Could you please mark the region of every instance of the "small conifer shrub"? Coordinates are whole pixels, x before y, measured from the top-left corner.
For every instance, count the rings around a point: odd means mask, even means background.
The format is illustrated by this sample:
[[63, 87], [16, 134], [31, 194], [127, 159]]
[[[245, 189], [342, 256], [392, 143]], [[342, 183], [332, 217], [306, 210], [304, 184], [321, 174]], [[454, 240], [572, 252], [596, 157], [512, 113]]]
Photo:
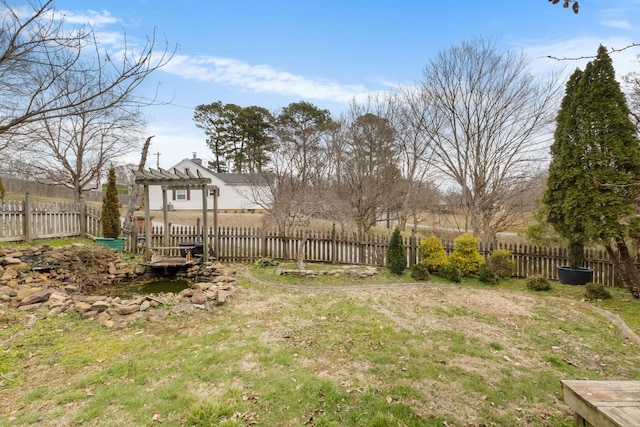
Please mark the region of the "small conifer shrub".
[[404, 245], [401, 234], [400, 229], [396, 227], [391, 237], [387, 251], [387, 266], [392, 273], [400, 276], [404, 271], [407, 265], [407, 260]]
[[491, 284], [497, 284], [500, 278], [496, 272], [492, 268], [486, 264], [481, 264], [479, 271], [478, 277], [479, 281], [484, 283]]
[[533, 275], [528, 278], [526, 282], [526, 288], [536, 291], [547, 291], [551, 290], [551, 285], [549, 281], [545, 277], [541, 275]]
[[422, 261], [425, 265], [430, 273], [434, 273], [442, 270], [447, 264], [447, 260], [446, 253], [441, 240], [437, 237], [432, 235], [422, 240], [420, 244], [419, 253]]
[[585, 287], [585, 297], [594, 300], [598, 299], [602, 300], [605, 299], [609, 299], [612, 297], [610, 293], [602, 284], [592, 283], [588, 283]]
[[511, 251], [504, 249], [497, 249], [492, 252], [489, 258], [488, 263], [490, 267], [496, 274], [500, 278], [505, 278], [513, 276], [515, 272], [515, 262], [512, 258], [512, 254]]
[[102, 233], [104, 238], [118, 238], [120, 234], [120, 222], [119, 201], [116, 182], [115, 170], [113, 166], [109, 169], [109, 173], [106, 192], [103, 197], [101, 216]]
[[452, 282], [457, 283], [461, 282], [462, 278], [462, 274], [460, 270], [454, 265], [450, 263], [448, 263], [440, 272], [444, 277]]
[[483, 264], [483, 258], [478, 249], [478, 238], [475, 237], [467, 233], [464, 233], [454, 240], [454, 249], [449, 259], [449, 263], [453, 265], [459, 270], [463, 277], [468, 277], [476, 275], [479, 271], [480, 265]]
[[428, 265], [424, 262], [419, 262], [412, 267], [411, 272], [411, 276], [415, 279], [421, 281], [425, 281], [429, 280], [430, 276]]

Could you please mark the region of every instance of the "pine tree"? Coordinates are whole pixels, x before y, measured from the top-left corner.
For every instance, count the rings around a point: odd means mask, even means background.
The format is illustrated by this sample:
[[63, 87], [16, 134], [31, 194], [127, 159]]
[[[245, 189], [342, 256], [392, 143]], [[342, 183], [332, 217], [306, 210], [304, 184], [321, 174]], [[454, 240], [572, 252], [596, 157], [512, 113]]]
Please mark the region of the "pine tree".
[[387, 266], [393, 274], [401, 275], [404, 271], [407, 265], [406, 251], [405, 250], [401, 234], [400, 229], [396, 227], [391, 237], [387, 251]]
[[119, 201], [116, 183], [115, 169], [111, 166], [109, 173], [107, 187], [103, 200], [101, 215], [101, 221], [103, 233], [103, 237], [108, 238], [117, 238], [120, 234], [120, 224]]
[[568, 81], [565, 96], [557, 116], [557, 126], [551, 151], [552, 158], [546, 189], [543, 200], [548, 208], [548, 220], [559, 234], [574, 244], [598, 243], [604, 245], [617, 268], [624, 285], [636, 298], [640, 297], [637, 270], [626, 241], [629, 237], [636, 238], [640, 236], [640, 221], [636, 215], [635, 202], [640, 195], [640, 147], [625, 98], [617, 81], [611, 59], [604, 47], [600, 46], [596, 59], [588, 63], [584, 71], [577, 70]]

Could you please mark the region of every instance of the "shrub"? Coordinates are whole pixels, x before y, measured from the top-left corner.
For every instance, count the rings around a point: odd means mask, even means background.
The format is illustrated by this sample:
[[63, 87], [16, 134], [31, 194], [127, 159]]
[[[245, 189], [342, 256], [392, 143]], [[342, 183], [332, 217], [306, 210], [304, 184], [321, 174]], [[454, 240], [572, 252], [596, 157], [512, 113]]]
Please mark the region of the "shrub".
[[551, 290], [551, 286], [549, 281], [545, 277], [541, 275], [533, 275], [528, 278], [526, 284], [526, 288], [536, 291], [547, 291]]
[[119, 202], [116, 181], [115, 170], [113, 166], [109, 169], [109, 173], [107, 187], [103, 200], [101, 215], [102, 235], [106, 238], [117, 238], [120, 234], [120, 221]]
[[510, 277], [515, 273], [515, 262], [512, 258], [512, 254], [509, 250], [501, 249], [497, 249], [492, 252], [489, 258], [489, 262], [488, 263], [492, 271], [494, 271], [499, 278], [503, 278]]
[[429, 236], [421, 241], [419, 251], [420, 256], [422, 261], [421, 262], [425, 264], [429, 272], [432, 273], [442, 270], [447, 264], [446, 253], [441, 241], [437, 236]]
[[499, 276], [491, 267], [486, 264], [482, 264], [479, 269], [479, 273], [478, 278], [481, 282], [489, 284], [497, 284], [499, 281]]
[[454, 265], [450, 263], [447, 263], [447, 264], [440, 272], [444, 277], [452, 282], [459, 283], [462, 279], [462, 275], [460, 270]]
[[612, 297], [609, 291], [601, 284], [592, 283], [588, 283], [585, 287], [585, 297], [589, 299], [609, 299]]
[[464, 233], [454, 240], [454, 249], [449, 259], [449, 263], [459, 269], [462, 276], [467, 277], [475, 275], [478, 273], [480, 266], [483, 262], [483, 259], [478, 250], [478, 239], [467, 233]]
[[412, 278], [417, 279], [415, 280], [425, 281], [429, 280], [430, 276], [430, 274], [429, 269], [427, 264], [423, 262], [421, 262], [416, 264], [412, 267], [411, 274]]
[[274, 266], [278, 266], [279, 262], [271, 258], [265, 257], [264, 257], [255, 261], [254, 265], [258, 267], [266, 268], [267, 267]]
[[387, 266], [393, 274], [401, 275], [407, 266], [406, 254], [401, 234], [400, 229], [396, 227], [391, 237], [387, 251]]

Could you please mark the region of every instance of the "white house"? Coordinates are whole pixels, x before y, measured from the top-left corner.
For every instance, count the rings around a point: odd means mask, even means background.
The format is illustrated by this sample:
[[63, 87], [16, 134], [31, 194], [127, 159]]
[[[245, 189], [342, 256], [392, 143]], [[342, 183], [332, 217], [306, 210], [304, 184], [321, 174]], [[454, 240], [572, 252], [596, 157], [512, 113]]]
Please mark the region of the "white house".
[[[197, 158], [195, 152], [193, 158], [183, 160], [168, 170], [171, 171], [175, 169], [181, 172], [190, 172], [196, 175], [199, 171], [201, 176], [211, 178], [211, 185], [218, 187], [218, 199], [217, 203], [219, 211], [245, 211], [262, 210], [263, 208], [255, 202], [254, 194], [258, 191], [266, 194], [266, 186], [257, 184], [257, 176], [235, 173], [215, 173], [203, 166], [202, 159]], [[193, 210], [202, 209], [202, 196], [200, 188], [188, 190], [167, 190], [167, 204], [169, 210]], [[150, 185], [149, 190], [149, 209], [154, 210], [161, 210], [163, 202], [162, 191], [160, 185]], [[207, 209], [213, 209], [213, 190], [209, 190], [209, 194], [207, 198]]]

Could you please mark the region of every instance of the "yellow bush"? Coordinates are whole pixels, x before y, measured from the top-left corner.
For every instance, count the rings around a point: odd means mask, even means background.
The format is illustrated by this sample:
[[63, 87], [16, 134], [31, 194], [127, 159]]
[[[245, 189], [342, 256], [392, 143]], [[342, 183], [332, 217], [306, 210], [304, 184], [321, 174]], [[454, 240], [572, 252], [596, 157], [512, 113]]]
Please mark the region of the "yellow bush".
[[467, 233], [464, 233], [454, 240], [454, 249], [448, 261], [454, 266], [459, 269], [463, 276], [467, 277], [476, 275], [479, 271], [480, 265], [484, 263], [483, 257], [478, 250], [478, 239]]
[[419, 252], [422, 260], [421, 263], [425, 265], [427, 269], [430, 273], [441, 271], [447, 264], [447, 259], [445, 250], [440, 239], [435, 236], [429, 236], [421, 241]]

